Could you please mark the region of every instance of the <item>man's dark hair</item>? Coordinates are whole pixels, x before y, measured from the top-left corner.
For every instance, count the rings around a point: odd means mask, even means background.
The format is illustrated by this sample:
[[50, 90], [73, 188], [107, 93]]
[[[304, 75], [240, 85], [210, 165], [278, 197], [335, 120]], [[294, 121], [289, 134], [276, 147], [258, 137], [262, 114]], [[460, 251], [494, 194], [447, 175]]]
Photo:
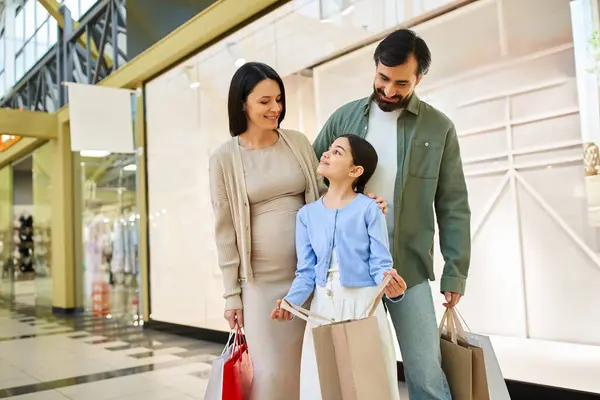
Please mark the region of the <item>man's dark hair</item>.
[[376, 64], [381, 63], [388, 67], [395, 67], [406, 63], [411, 53], [414, 54], [418, 64], [417, 76], [421, 76], [427, 74], [431, 63], [431, 54], [427, 45], [423, 39], [417, 35], [414, 31], [406, 29], [401, 29], [395, 31], [386, 37], [377, 47], [374, 53], [374, 60]]
[[269, 79], [276, 81], [279, 86], [281, 94], [281, 104], [282, 110], [279, 116], [278, 123], [278, 127], [284, 119], [286, 110], [286, 99], [284, 85], [282, 80], [278, 73], [271, 67], [263, 63], [255, 62], [250, 62], [243, 65], [237, 70], [232, 78], [229, 90], [228, 104], [229, 124], [230, 134], [234, 137], [244, 133], [248, 129], [247, 124], [247, 116], [244, 110], [244, 104], [247, 100], [249, 94], [253, 91], [257, 84], [264, 80]]
[[354, 184], [354, 190], [358, 193], [363, 193], [366, 185], [374, 173], [378, 163], [378, 155], [371, 143], [357, 135], [351, 134], [345, 134], [340, 136], [348, 139], [353, 160], [353, 165], [363, 167], [363, 174], [357, 178]]

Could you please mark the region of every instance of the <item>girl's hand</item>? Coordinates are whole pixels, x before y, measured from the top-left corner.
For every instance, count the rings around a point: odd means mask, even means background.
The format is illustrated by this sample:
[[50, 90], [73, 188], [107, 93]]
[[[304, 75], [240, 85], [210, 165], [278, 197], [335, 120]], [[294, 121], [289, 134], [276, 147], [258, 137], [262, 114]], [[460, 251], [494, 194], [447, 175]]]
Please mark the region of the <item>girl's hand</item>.
[[272, 312], [271, 315], [271, 319], [281, 321], [287, 321], [291, 320], [293, 316], [292, 315], [289, 311], [281, 309], [281, 305], [282, 301], [281, 299], [277, 300], [277, 304], [275, 308]]
[[402, 277], [400, 277], [396, 270], [392, 269], [391, 271], [384, 273], [384, 278], [391, 274], [392, 279], [386, 287], [385, 289], [385, 293], [388, 298], [391, 299], [398, 297], [405, 293], [407, 286], [405, 282]]

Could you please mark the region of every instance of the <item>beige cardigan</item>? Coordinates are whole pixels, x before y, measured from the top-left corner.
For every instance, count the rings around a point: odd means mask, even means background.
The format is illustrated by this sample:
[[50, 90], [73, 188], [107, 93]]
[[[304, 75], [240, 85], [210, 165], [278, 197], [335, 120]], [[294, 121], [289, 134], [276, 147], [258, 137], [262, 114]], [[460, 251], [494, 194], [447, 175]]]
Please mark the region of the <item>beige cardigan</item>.
[[[209, 167], [210, 191], [215, 218], [215, 233], [219, 266], [222, 272], [226, 303], [226, 310], [243, 308], [241, 297], [241, 281], [252, 282], [253, 276], [250, 260], [251, 256], [250, 209], [246, 189], [241, 154], [237, 136], [231, 140], [223, 145], [210, 156]], [[306, 180], [305, 200], [307, 204], [316, 201], [325, 187], [322, 179], [317, 177], [316, 170], [318, 161], [309, 140], [301, 133], [297, 131], [278, 129], [280, 136], [289, 146], [298, 160]]]

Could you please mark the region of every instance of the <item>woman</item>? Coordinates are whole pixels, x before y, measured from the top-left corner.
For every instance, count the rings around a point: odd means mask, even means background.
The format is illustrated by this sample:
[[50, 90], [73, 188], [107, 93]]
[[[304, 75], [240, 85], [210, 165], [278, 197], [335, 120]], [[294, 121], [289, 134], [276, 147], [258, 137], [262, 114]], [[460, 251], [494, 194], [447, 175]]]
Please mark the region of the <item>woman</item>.
[[[272, 304], [287, 293], [295, 276], [296, 267], [295, 234], [296, 213], [302, 207], [317, 200], [324, 185], [317, 179], [316, 170], [318, 161], [307, 138], [299, 132], [279, 128], [285, 116], [286, 107], [284, 85], [278, 74], [268, 65], [253, 62], [241, 66], [233, 76], [230, 87], [228, 105], [231, 140], [220, 147], [211, 157], [209, 167], [211, 196], [215, 217], [215, 233], [220, 267], [222, 271], [226, 302], [225, 317], [232, 329], [238, 324], [244, 327], [254, 367], [254, 381], [250, 398], [254, 400], [297, 400], [299, 396], [300, 364], [305, 323], [298, 319], [283, 326], [270, 319]], [[384, 209], [386, 203], [378, 199]]]

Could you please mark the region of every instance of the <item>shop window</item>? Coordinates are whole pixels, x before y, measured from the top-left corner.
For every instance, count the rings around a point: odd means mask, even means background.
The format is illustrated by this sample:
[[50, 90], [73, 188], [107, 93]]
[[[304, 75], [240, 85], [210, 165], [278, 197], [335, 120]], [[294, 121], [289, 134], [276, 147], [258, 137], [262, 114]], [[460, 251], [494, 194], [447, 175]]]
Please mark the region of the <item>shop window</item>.
[[[598, 232], [588, 221], [573, 54], [568, 2], [557, 0], [482, 0], [413, 27], [427, 42], [433, 54], [433, 67], [417, 89], [418, 95], [453, 119], [460, 140], [472, 214], [473, 250], [467, 300], [460, 308], [474, 331], [490, 333], [500, 344], [505, 336], [525, 350], [537, 340], [598, 345], [599, 309], [592, 301], [600, 281], [593, 272], [598, 266]], [[342, 49], [361, 43], [373, 35], [382, 12], [397, 15], [396, 25], [447, 4], [450, 0], [356, 1], [354, 9], [341, 16], [328, 15], [329, 22], [319, 18], [319, 0], [290, 2], [263, 19], [253, 23], [146, 85], [148, 177], [151, 305], [152, 319], [212, 329], [223, 329], [221, 287], [212, 230], [213, 217], [208, 196], [207, 159], [215, 148], [229, 139], [227, 127], [227, 89], [238, 59], [268, 62], [283, 76], [288, 96], [288, 113], [284, 126], [294, 125], [310, 137], [310, 125], [320, 127], [337, 107], [372, 92], [374, 43], [335, 59]], [[526, 380], [506, 359], [517, 358], [498, 345], [506, 375]], [[434, 254], [438, 277], [444, 264], [436, 237]], [[305, 110], [315, 110], [319, 121], [299, 121]], [[311, 68], [310, 75], [304, 69], [328, 57], [334, 59]], [[373, 10], [362, 11], [363, 5], [370, 4]], [[554, 310], [561, 310], [559, 324]], [[441, 300], [436, 306], [441, 313]]]
[[[80, 181], [77, 185], [82, 189], [81, 196], [83, 203], [83, 213], [81, 217], [82, 241], [83, 249], [81, 263], [83, 271], [83, 294], [85, 308], [95, 315], [103, 316], [124, 314], [139, 306], [138, 289], [140, 284], [138, 247], [139, 243], [139, 216], [137, 208], [137, 171], [136, 156], [132, 154], [121, 154], [106, 152], [81, 151], [79, 155]], [[133, 311], [134, 324], [138, 324], [137, 311]]]
[[14, 276], [11, 264], [12, 235], [12, 194], [13, 190], [12, 179], [12, 167], [9, 165], [0, 169], [0, 266], [0, 297], [7, 299], [11, 298], [13, 293], [13, 284]]

